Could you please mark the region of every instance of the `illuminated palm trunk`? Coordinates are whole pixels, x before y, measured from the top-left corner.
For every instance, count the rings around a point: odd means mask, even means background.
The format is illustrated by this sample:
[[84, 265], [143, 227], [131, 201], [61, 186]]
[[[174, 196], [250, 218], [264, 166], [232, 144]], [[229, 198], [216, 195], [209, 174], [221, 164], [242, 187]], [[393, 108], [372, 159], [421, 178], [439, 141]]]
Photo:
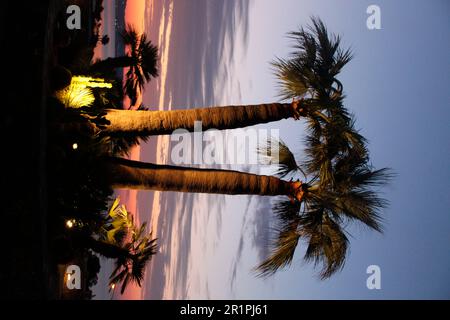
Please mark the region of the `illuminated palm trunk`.
[[113, 188], [120, 189], [129, 189], [150, 190], [216, 194], [276, 196], [279, 195], [294, 196], [298, 186], [298, 182], [294, 183], [282, 180], [272, 176], [259, 175], [229, 170], [191, 168], [166, 165], [158, 165], [140, 162], [119, 158], [111, 158], [106, 161], [106, 166], [108, 177]]
[[177, 129], [185, 129], [191, 132], [194, 131], [194, 127], [195, 121], [202, 121], [202, 130], [207, 130], [213, 128], [220, 130], [240, 128], [253, 125], [271, 122], [293, 117], [297, 118], [303, 116], [304, 110], [298, 106], [298, 102], [290, 104], [277, 103], [253, 105], [230, 106], [164, 111], [138, 111], [107, 109], [105, 117], [110, 123], [104, 130], [110, 134], [133, 134], [141, 136], [170, 134]]

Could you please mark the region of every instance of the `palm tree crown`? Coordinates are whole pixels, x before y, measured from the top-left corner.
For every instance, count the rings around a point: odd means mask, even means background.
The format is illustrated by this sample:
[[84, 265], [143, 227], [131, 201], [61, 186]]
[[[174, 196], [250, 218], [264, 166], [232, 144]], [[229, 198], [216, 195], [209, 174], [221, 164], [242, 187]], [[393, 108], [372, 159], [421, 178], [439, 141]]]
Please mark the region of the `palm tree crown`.
[[[299, 192], [301, 196], [287, 200], [279, 200], [274, 203], [273, 210], [277, 217], [276, 236], [273, 243], [273, 250], [270, 256], [256, 268], [261, 275], [269, 275], [274, 273], [279, 269], [291, 263], [300, 240], [304, 240], [307, 245], [305, 260], [324, 264], [320, 273], [321, 278], [327, 278], [340, 269], [344, 264], [348, 243], [344, 227], [349, 222], [358, 221], [375, 230], [382, 232], [380, 210], [386, 206], [387, 202], [379, 196], [373, 188], [385, 184], [392, 176], [388, 169], [373, 170], [368, 162], [368, 158], [362, 158], [354, 152], [333, 161], [334, 165], [328, 168], [327, 179], [333, 180], [332, 184], [321, 181], [321, 171], [306, 167], [301, 171], [311, 178], [299, 185]], [[294, 176], [300, 172], [301, 166], [296, 163], [291, 151], [281, 142], [276, 142], [282, 144], [280, 152], [285, 153], [278, 158], [286, 160], [279, 165], [278, 174]], [[293, 171], [289, 171], [286, 163], [290, 163]]]
[[280, 97], [284, 99], [298, 98], [302, 98], [308, 95], [319, 100], [324, 99], [328, 99], [336, 93], [341, 93], [342, 90], [340, 82], [335, 78], [341, 70], [352, 58], [352, 54], [350, 50], [343, 50], [340, 46], [341, 40], [339, 36], [329, 34], [323, 22], [318, 18], [312, 17], [313, 24], [306, 29], [302, 28], [298, 31], [289, 33], [289, 37], [294, 40], [294, 51], [288, 59], [277, 58], [272, 64], [274, 68], [274, 72], [279, 80], [280, 92]]
[[141, 286], [144, 275], [145, 267], [152, 257], [157, 252], [156, 239], [151, 239], [151, 233], [145, 235], [146, 223], [143, 223], [139, 228], [133, 224], [130, 233], [131, 237], [121, 246], [128, 251], [128, 254], [121, 257], [116, 260], [116, 266], [110, 277], [110, 288], [111, 288], [118, 283], [121, 283], [121, 294], [123, 294], [129, 283], [133, 282], [140, 286]]
[[126, 210], [125, 206], [119, 204], [119, 199], [117, 198], [112, 205], [108, 213], [107, 218], [101, 231], [99, 240], [105, 243], [116, 247], [117, 251], [116, 260], [116, 265], [110, 277], [110, 288], [121, 282], [121, 294], [123, 294], [129, 283], [134, 282], [140, 286], [144, 275], [145, 266], [156, 252], [156, 239], [152, 239], [152, 233], [145, 234], [146, 226], [146, 222], [138, 227], [134, 222], [133, 216]]
[[158, 56], [158, 50], [147, 37], [145, 33], [139, 35], [131, 25], [128, 25], [122, 35], [124, 43], [130, 47], [130, 56], [133, 62], [130, 67], [126, 75], [126, 81], [124, 86], [126, 94], [129, 96], [132, 101], [132, 105], [134, 105], [136, 101], [138, 93], [142, 91], [146, 82], [150, 81], [152, 77], [157, 77], [159, 73], [157, 66]]
[[[285, 99], [300, 99], [306, 111], [307, 132], [305, 142], [304, 159], [299, 165], [288, 147], [282, 141], [269, 141], [269, 146], [272, 142], [279, 144], [279, 163], [276, 173], [280, 176], [288, 176], [295, 177], [301, 173], [308, 180], [299, 184], [297, 196], [288, 201], [276, 201], [273, 210], [277, 216], [278, 224], [272, 252], [268, 258], [256, 268], [261, 275], [269, 275], [292, 262], [296, 248], [301, 240], [306, 242], [305, 260], [322, 265], [320, 278], [327, 278], [343, 267], [348, 246], [348, 239], [344, 228], [347, 222], [358, 221], [377, 231], [381, 231], [380, 209], [386, 206], [387, 202], [379, 197], [373, 187], [384, 185], [392, 176], [388, 169], [374, 170], [370, 164], [366, 139], [356, 130], [354, 118], [343, 105], [343, 86], [336, 77], [344, 66], [353, 58], [350, 50], [340, 49], [340, 36], [329, 35], [322, 21], [316, 18], [312, 18], [313, 25], [307, 28], [289, 34], [295, 40], [294, 51], [289, 59], [278, 59], [272, 63], [280, 86], [280, 98]], [[259, 151], [266, 155], [268, 146]]]

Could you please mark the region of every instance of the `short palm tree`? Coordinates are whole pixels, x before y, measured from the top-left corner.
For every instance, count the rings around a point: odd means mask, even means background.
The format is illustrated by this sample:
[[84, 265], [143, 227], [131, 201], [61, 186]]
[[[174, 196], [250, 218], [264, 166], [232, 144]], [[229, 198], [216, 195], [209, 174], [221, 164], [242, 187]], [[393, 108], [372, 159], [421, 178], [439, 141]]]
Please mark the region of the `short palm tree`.
[[110, 208], [106, 219], [100, 229], [99, 235], [101, 240], [108, 242], [108, 243], [122, 245], [129, 231], [133, 226], [131, 217], [127, 210], [125, 206], [120, 204], [120, 198], [116, 198]]
[[124, 86], [125, 93], [129, 96], [133, 106], [135, 103], [138, 95], [144, 88], [145, 83], [151, 80], [152, 77], [157, 77], [159, 73], [157, 66], [158, 58], [158, 49], [147, 37], [145, 33], [139, 35], [136, 30], [129, 24], [122, 34], [124, 44], [129, 46], [130, 50], [129, 54], [121, 57], [109, 58], [97, 62], [92, 65], [91, 70], [94, 72], [104, 72], [112, 69], [129, 67], [129, 69], [126, 75], [126, 80]]
[[146, 264], [150, 261], [152, 257], [156, 252], [156, 239], [152, 239], [151, 233], [145, 234], [146, 222], [139, 227], [135, 225], [133, 217], [126, 209], [125, 206], [119, 204], [119, 199], [116, 199], [112, 205], [105, 220], [98, 233], [97, 237], [89, 236], [84, 236], [81, 240], [84, 246], [105, 257], [116, 260], [116, 266], [110, 277], [110, 289], [114, 285], [121, 283], [121, 288], [120, 292], [123, 293], [130, 282], [134, 282], [140, 286], [143, 278]]
[[156, 245], [156, 239], [151, 239], [151, 233], [145, 235], [146, 223], [143, 223], [140, 227], [136, 227], [133, 223], [130, 233], [130, 239], [126, 240], [122, 247], [127, 250], [127, 255], [123, 255], [116, 259], [116, 265], [111, 275], [109, 284], [112, 289], [116, 284], [121, 283], [120, 293], [123, 294], [129, 283], [135, 283], [141, 287], [146, 265], [156, 253], [157, 248]]
[[131, 98], [131, 105], [135, 105], [138, 93], [143, 91], [145, 83], [151, 80], [152, 77], [157, 77], [159, 73], [157, 66], [158, 56], [158, 50], [147, 37], [145, 33], [139, 35], [131, 25], [128, 25], [122, 36], [125, 44], [130, 46], [130, 51], [133, 62], [126, 75], [126, 81], [124, 86], [126, 94]]

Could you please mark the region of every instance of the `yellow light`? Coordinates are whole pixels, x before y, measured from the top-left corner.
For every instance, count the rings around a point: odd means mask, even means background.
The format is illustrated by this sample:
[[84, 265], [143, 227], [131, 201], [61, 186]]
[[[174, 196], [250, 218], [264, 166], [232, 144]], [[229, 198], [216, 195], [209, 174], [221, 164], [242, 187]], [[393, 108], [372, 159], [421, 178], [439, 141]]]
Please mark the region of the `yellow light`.
[[66, 225], [68, 228], [72, 228], [74, 224], [72, 220], [68, 220], [66, 221]]
[[72, 79], [73, 81], [78, 82], [92, 82], [90, 81], [100, 82], [104, 83], [106, 81], [102, 78], [96, 78], [85, 76], [73, 76]]
[[72, 147], [74, 150], [78, 149], [78, 144], [76, 143], [75, 142], [72, 146]]
[[115, 288], [115, 284], [112, 284], [111, 287], [113, 290]]
[[69, 86], [56, 92], [55, 91], [55, 95], [67, 108], [72, 108], [91, 107], [95, 99], [95, 98], [92, 92], [91, 88], [105, 88], [109, 89], [112, 88], [112, 83], [106, 82], [101, 78], [96, 78], [81, 76], [73, 76], [71, 82]]
[[68, 280], [72, 279], [71, 278], [71, 274], [69, 272], [67, 275]]
[[89, 87], [94, 88], [96, 87], [101, 88], [112, 88], [112, 84], [107, 82], [105, 82], [105, 80], [101, 78], [96, 78], [81, 76], [73, 76], [72, 79], [72, 84], [83, 87], [84, 88]]
[[89, 107], [94, 103], [95, 98], [90, 88], [82, 87], [84, 86], [74, 85], [73, 83], [66, 88], [60, 90], [55, 93], [56, 98], [62, 102], [66, 108], [74, 108]]

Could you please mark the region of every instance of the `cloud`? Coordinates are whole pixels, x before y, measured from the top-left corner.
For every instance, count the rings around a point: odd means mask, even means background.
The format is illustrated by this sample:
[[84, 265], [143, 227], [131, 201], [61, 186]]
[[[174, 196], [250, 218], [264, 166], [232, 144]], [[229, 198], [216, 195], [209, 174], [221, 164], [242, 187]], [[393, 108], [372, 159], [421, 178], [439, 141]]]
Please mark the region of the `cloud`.
[[[164, 97], [156, 99], [155, 94], [159, 89], [155, 80], [146, 87], [146, 100], [151, 105], [156, 105], [162, 100], [167, 102], [171, 96], [174, 108], [188, 108], [213, 104], [224, 93], [215, 91], [215, 83], [228, 81], [222, 75], [227, 73], [234, 56], [234, 48], [238, 46], [246, 48], [248, 42], [249, 16], [249, 2], [236, 0], [224, 1], [199, 0], [194, 2], [180, 1], [173, 2], [171, 35], [170, 42], [164, 41], [165, 46], [170, 45], [170, 52], [165, 51], [167, 67], [165, 77]], [[152, 6], [153, 19], [148, 19], [147, 26], [151, 39], [155, 41], [161, 38], [159, 26], [151, 25], [156, 21], [164, 20], [157, 15], [167, 15], [171, 1], [159, 1]]]
[[[249, 2], [236, 0], [226, 1], [216, 1], [200, 0], [193, 2], [168, 0], [147, 2], [146, 32], [151, 40], [161, 47], [162, 63], [161, 76], [147, 84], [144, 94], [144, 104], [153, 108], [168, 109], [167, 101], [171, 101], [171, 109], [190, 108], [211, 105], [220, 99], [225, 92], [215, 90], [217, 82], [227, 82], [236, 46], [246, 46], [248, 37]], [[198, 195], [170, 193], [164, 192], [159, 197], [161, 213], [158, 222], [159, 243], [165, 249], [153, 259], [150, 272], [145, 282], [145, 298], [155, 299], [168, 298], [185, 298], [190, 287], [197, 283], [189, 279], [188, 267], [191, 257], [192, 211], [198, 200]], [[222, 227], [222, 213], [225, 202], [225, 196], [214, 196], [201, 200], [208, 208], [205, 218], [206, 222], [214, 218], [215, 228], [214, 239], [209, 239], [203, 244], [213, 247], [219, 243]], [[202, 288], [209, 294], [209, 283], [202, 278]], [[151, 202], [152, 195], [139, 197], [140, 208], [147, 197]], [[170, 147], [157, 153], [170, 154]], [[143, 146], [143, 150], [150, 150], [154, 152], [155, 148]], [[148, 199], [144, 204], [148, 206]]]
[[271, 213], [271, 202], [270, 198], [264, 197], [258, 197], [256, 201], [251, 202], [256, 197], [251, 197], [248, 201], [245, 212], [241, 230], [239, 243], [235, 258], [232, 264], [230, 272], [230, 287], [233, 292], [239, 267], [243, 258], [243, 254], [245, 247], [244, 243], [247, 241], [252, 251], [256, 251], [258, 261], [262, 261], [268, 256], [269, 250], [270, 231], [273, 220]]

